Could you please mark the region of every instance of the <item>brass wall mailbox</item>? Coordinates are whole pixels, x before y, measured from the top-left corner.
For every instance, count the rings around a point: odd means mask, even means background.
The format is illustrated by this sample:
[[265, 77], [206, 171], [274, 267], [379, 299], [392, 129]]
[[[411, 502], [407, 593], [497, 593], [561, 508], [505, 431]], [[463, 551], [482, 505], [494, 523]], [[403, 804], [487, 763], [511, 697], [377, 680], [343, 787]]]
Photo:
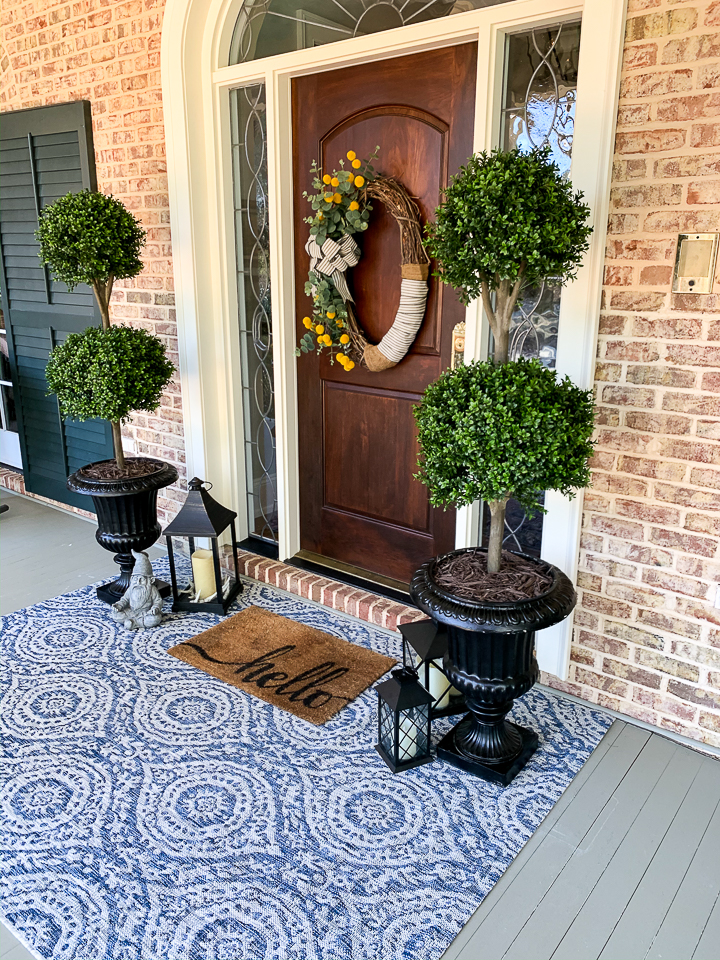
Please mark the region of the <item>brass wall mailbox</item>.
[[689, 293], [706, 294], [712, 291], [718, 247], [718, 233], [689, 234], [691, 233], [679, 234], [672, 288], [672, 293]]

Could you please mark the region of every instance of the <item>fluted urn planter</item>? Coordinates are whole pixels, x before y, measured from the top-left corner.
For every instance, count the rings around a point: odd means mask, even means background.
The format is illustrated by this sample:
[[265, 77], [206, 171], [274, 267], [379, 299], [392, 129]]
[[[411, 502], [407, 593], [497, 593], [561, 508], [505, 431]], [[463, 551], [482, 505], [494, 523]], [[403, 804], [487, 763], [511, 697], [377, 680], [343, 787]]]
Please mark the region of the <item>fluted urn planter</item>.
[[[90, 496], [96, 509], [98, 525], [96, 540], [101, 546], [115, 554], [115, 561], [120, 567], [120, 577], [97, 588], [97, 597], [108, 604], [116, 603], [123, 595], [129, 585], [135, 561], [131, 551], [145, 551], [158, 540], [162, 530], [157, 518], [157, 491], [175, 482], [179, 475], [174, 466], [159, 460], [149, 460], [147, 475], [110, 480], [88, 477], [88, 470], [114, 461], [90, 464], [77, 471], [68, 478], [67, 487], [74, 492]], [[162, 596], [170, 593], [170, 585], [156, 580]], [[126, 462], [131, 462], [133, 458], [126, 458]]]
[[[575, 606], [576, 597], [572, 584], [564, 573], [552, 565], [542, 562], [543, 571], [552, 575], [551, 585], [544, 593], [531, 599], [508, 602], [473, 601], [450, 594], [435, 581], [434, 574], [443, 557], [426, 562], [416, 573], [410, 587], [411, 595], [418, 607], [447, 630], [448, 650], [443, 663], [444, 671], [452, 685], [464, 694], [469, 712], [438, 744], [438, 757], [485, 779], [507, 785], [519, 772], [538, 746], [538, 734], [505, 719], [515, 700], [526, 693], [536, 682], [539, 672], [535, 654], [535, 632], [564, 620]], [[467, 548], [444, 556], [450, 558], [477, 548]], [[526, 561], [541, 564], [534, 558], [519, 553]]]

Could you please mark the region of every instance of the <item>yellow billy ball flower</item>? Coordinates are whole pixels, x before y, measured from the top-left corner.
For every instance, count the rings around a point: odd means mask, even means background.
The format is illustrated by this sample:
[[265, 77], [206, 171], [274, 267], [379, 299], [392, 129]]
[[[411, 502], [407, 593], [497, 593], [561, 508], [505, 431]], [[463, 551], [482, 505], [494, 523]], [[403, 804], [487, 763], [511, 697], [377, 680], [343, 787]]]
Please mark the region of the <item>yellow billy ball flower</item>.
[[341, 366], [345, 367], [346, 363], [347, 363], [349, 358], [343, 353], [339, 353], [336, 358], [338, 362]]
[[360, 168], [362, 164], [360, 160], [355, 158], [352, 162], [352, 167], [356, 169]]
[[319, 335], [320, 335], [324, 334], [325, 330], [324, 331], [324, 326], [320, 324], [318, 324], [315, 328], [315, 332]]
[[336, 187], [339, 185], [339, 181], [337, 177], [334, 177], [329, 181], [332, 186]]
[[345, 324], [344, 323], [341, 319], [338, 319], [336, 322], [336, 326], [339, 328], [343, 328]]
[[326, 316], [330, 319], [334, 319], [336, 316], [336, 312], [333, 310], [329, 310], [331, 311], [327, 311]]
[[356, 201], [352, 201], [349, 206], [349, 209], [354, 211], [359, 209], [359, 205]]
[[331, 202], [333, 199], [333, 194], [328, 193], [324, 195], [324, 200], [327, 202]]
[[361, 188], [364, 184], [365, 183], [365, 179], [361, 176], [356, 176], [354, 179], [354, 184], [357, 188]]
[[351, 151], [348, 151], [346, 155], [348, 160], [352, 161], [356, 159], [356, 154], [354, 151], [350, 150]]
[[310, 317], [305, 317], [302, 321], [303, 325], [308, 329], [311, 329], [312, 325], [312, 321]]
[[329, 174], [325, 174], [322, 179], [325, 184], [330, 184], [331, 182], [331, 178]]
[[323, 338], [321, 337], [317, 337], [317, 342], [320, 346], [324, 345], [323, 342]]
[[322, 338], [325, 344], [325, 345], [330, 346], [332, 345], [332, 339], [329, 334], [325, 334]]
[[318, 212], [317, 217], [318, 221], [320, 221], [324, 219], [324, 215], [322, 212]]
[[340, 203], [342, 200], [342, 196], [340, 193], [336, 192], [333, 196], [332, 200], [336, 203]]
[[352, 360], [348, 360], [345, 365], [345, 369], [346, 371], [350, 371], [354, 368], [355, 364]]
[[340, 343], [344, 345], [349, 343], [350, 339], [349, 335], [345, 334], [342, 334], [340, 338]]

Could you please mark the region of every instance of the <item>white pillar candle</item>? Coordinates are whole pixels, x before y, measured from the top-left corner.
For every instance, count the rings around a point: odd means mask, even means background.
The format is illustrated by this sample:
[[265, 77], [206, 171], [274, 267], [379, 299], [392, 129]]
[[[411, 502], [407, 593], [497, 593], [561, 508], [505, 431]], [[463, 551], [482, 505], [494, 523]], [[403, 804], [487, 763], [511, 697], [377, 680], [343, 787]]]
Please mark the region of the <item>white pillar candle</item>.
[[191, 558], [195, 595], [199, 594], [198, 600], [201, 601], [206, 598], [211, 596], [217, 592], [214, 567], [213, 554], [212, 550], [208, 549], [196, 549]]
[[[433, 705], [435, 709], [444, 709], [449, 703], [450, 695], [458, 695], [459, 692], [454, 687], [449, 686], [449, 682], [441, 670], [442, 661], [438, 660], [436, 661], [430, 661], [429, 680], [429, 692], [433, 697], [436, 702], [440, 698], [440, 700]], [[420, 666], [421, 661], [418, 656], [416, 663]], [[424, 679], [424, 669], [421, 673], [421, 678]]]

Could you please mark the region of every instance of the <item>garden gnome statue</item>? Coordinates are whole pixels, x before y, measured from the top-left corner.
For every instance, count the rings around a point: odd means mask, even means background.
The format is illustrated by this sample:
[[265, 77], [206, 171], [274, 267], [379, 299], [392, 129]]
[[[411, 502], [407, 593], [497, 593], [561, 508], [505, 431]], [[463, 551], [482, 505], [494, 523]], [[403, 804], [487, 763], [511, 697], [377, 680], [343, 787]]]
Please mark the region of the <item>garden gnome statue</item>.
[[133, 552], [136, 561], [128, 588], [120, 600], [112, 605], [112, 616], [115, 621], [124, 625], [126, 629], [133, 630], [158, 626], [162, 619], [161, 610], [163, 602], [155, 583], [151, 564], [146, 552]]

